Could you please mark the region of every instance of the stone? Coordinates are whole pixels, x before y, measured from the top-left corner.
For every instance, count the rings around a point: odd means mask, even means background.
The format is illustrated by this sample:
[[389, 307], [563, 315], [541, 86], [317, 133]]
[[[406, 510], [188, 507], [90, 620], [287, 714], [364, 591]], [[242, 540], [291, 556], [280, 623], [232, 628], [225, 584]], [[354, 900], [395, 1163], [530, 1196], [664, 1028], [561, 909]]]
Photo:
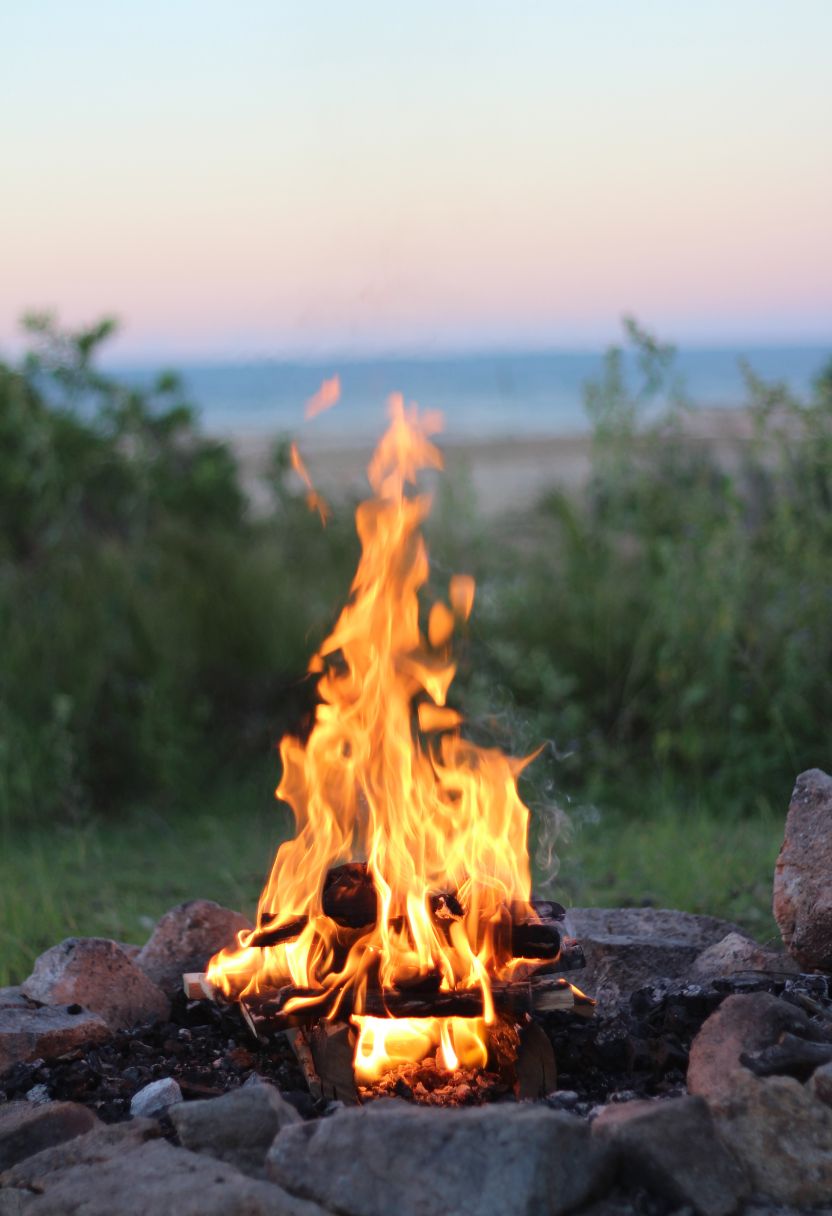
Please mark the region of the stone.
[[252, 925], [243, 915], [209, 900], [193, 900], [176, 906], [162, 916], [149, 939], [136, 958], [136, 963], [150, 979], [172, 997], [182, 989], [182, 973], [204, 971], [211, 957], [222, 948], [234, 944], [238, 931], [251, 929]]
[[766, 992], [729, 996], [705, 1022], [691, 1045], [686, 1085], [690, 1093], [701, 1095], [713, 1106], [731, 1098], [738, 1076], [751, 1075], [739, 1060], [743, 1053], [751, 1054], [776, 1043], [782, 1033], [803, 1034], [809, 1030], [809, 1018], [800, 1009]]
[[169, 1002], [166, 996], [127, 956], [113, 940], [99, 938], [68, 938], [41, 955], [36, 961], [32, 974], [20, 988], [24, 996], [46, 1005], [79, 1004], [101, 1016], [112, 1029], [127, 1029], [138, 1023], [168, 1017]]
[[182, 1091], [177, 1081], [169, 1076], [150, 1083], [135, 1093], [131, 1099], [130, 1112], [132, 1116], [145, 1117], [157, 1116], [167, 1112], [170, 1108], [183, 1101]]
[[266, 1174], [294, 1194], [313, 1201], [344, 1216], [420, 1216], [539, 1216], [559, 1216], [575, 1209], [603, 1191], [611, 1170], [612, 1154], [581, 1119], [543, 1107], [523, 1104], [470, 1108], [419, 1108], [393, 1101], [357, 1108], [346, 1108], [329, 1118], [285, 1127], [276, 1138], [267, 1158]]
[[832, 971], [832, 796], [832, 778], [817, 768], [803, 773], [797, 778], [787, 815], [784, 840], [775, 866], [773, 909], [785, 947], [804, 969]]
[[678, 1206], [689, 1206], [700, 1216], [729, 1216], [749, 1192], [745, 1174], [718, 1135], [707, 1103], [701, 1098], [688, 1096], [664, 1101], [636, 1101], [607, 1105], [592, 1125], [593, 1134], [611, 1144], [616, 1154], [623, 1181], [633, 1187], [642, 1187]]
[[662, 978], [675, 979], [685, 976], [699, 954], [738, 928], [728, 922], [712, 917], [665, 909], [643, 908], [574, 908], [569, 910], [568, 923], [585, 951], [586, 969], [575, 978], [581, 988], [604, 1004], [613, 1004], [637, 989]]
[[754, 1193], [799, 1208], [810, 1208], [829, 1201], [832, 1194], [832, 1109], [816, 1099], [807, 1087], [790, 1077], [778, 1076], [759, 1078], [748, 1072], [736, 1076], [731, 1098], [722, 1102], [714, 1113], [718, 1129], [746, 1170]]
[[31, 1003], [23, 996], [19, 986], [13, 986], [11, 987], [0, 987], [0, 1009], [12, 1007], [15, 1008], [31, 1008]]
[[51, 1102], [44, 1104], [33, 1104], [28, 1101], [11, 1101], [0, 1106], [0, 1171], [5, 1170], [16, 1163], [45, 1149], [87, 1133], [100, 1124], [95, 1114], [86, 1107], [72, 1102]]
[[71, 1142], [37, 1154], [0, 1175], [0, 1213], [16, 1216], [146, 1216], [150, 1212], [175, 1212], [177, 1216], [326, 1216], [318, 1206], [293, 1198], [274, 1184], [249, 1178], [225, 1163], [212, 1161], [159, 1139], [159, 1124], [142, 1119], [92, 1132]]
[[274, 1086], [265, 1082], [232, 1091], [218, 1098], [184, 1103], [171, 1109], [170, 1116], [183, 1147], [229, 1163], [243, 1172], [256, 1177], [263, 1177], [266, 1154], [278, 1132], [284, 1127], [300, 1121], [300, 1116], [293, 1106], [284, 1100]]
[[101, 1042], [110, 1036], [109, 1026], [100, 1017], [76, 1005], [68, 1007], [36, 1007], [28, 1004], [24, 1007], [14, 1005], [0, 1008], [0, 1075], [16, 1063], [25, 1062], [38, 1058], [54, 1058], [82, 1045]]
[[807, 1083], [807, 1087], [814, 1098], [832, 1107], [832, 1062], [817, 1068]]
[[757, 1077], [741, 1064], [742, 1053], [751, 1054], [777, 1042], [783, 1032], [807, 1036], [815, 1029], [803, 1011], [767, 993], [730, 996], [705, 1023], [691, 1046], [687, 1081], [689, 1091], [707, 1099], [718, 1130], [744, 1168], [754, 1193], [782, 1203], [807, 1208], [821, 1203], [832, 1194], [832, 1110], [817, 1099], [808, 1087], [787, 1076]]
[[795, 974], [799, 972], [799, 966], [792, 957], [784, 952], [767, 949], [740, 933], [732, 932], [720, 941], [708, 947], [695, 958], [689, 973], [691, 980], [704, 983], [715, 979], [731, 976], [741, 972], [764, 972], [768, 974]]

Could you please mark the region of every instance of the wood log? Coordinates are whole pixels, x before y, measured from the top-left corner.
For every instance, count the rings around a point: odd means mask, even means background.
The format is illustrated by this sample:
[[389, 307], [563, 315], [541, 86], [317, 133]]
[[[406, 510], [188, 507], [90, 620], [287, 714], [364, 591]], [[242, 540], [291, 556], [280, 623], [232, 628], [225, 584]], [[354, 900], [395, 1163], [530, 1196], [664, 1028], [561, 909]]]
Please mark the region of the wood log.
[[807, 1080], [818, 1066], [832, 1061], [832, 1044], [805, 1040], [795, 1035], [786, 1033], [782, 1036], [778, 1044], [767, 1047], [756, 1053], [743, 1053], [740, 1057], [740, 1062], [758, 1076], [789, 1075], [801, 1081]]
[[[274, 1030], [296, 1025], [304, 1025], [335, 1013], [340, 1021], [347, 1021], [354, 1011], [352, 989], [316, 989], [287, 986], [273, 993], [258, 993], [244, 998], [243, 1002], [259, 1030], [262, 1019]], [[481, 1017], [486, 1012], [481, 989], [476, 988], [422, 992], [417, 990], [379, 989], [368, 988], [364, 993], [361, 1013], [368, 1016], [401, 1018], [454, 1017]], [[574, 1010], [575, 1000], [571, 986], [564, 980], [552, 974], [513, 982], [496, 981], [491, 984], [491, 997], [496, 1011], [516, 1017], [526, 1014]], [[308, 1000], [309, 1004], [288, 1010], [287, 1003]], [[591, 1009], [594, 1003], [584, 997], [582, 1007]]]
[[534, 1100], [545, 1097], [555, 1091], [557, 1086], [557, 1073], [555, 1056], [551, 1041], [543, 1029], [535, 1021], [531, 1021], [520, 1030], [519, 1043], [515, 1067], [515, 1094], [519, 1100], [528, 1099]]

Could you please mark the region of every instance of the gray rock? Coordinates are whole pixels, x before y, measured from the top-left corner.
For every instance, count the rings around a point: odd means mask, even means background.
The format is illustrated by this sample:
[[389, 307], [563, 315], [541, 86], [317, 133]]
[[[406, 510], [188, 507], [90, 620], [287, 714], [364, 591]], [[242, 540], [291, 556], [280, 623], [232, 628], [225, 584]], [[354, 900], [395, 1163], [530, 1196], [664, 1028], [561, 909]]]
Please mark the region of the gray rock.
[[100, 1042], [109, 1037], [110, 1029], [102, 1019], [88, 1010], [72, 1005], [73, 1013], [65, 1007], [48, 1007], [38, 1008], [28, 1004], [24, 1006], [12, 1005], [0, 1008], [0, 1075], [15, 1063], [41, 1058], [52, 1058], [83, 1044]]
[[48, 1005], [65, 1005], [77, 1003], [100, 1015], [112, 1029], [128, 1028], [139, 1022], [166, 1017], [169, 1012], [169, 1002], [163, 992], [134, 964], [114, 941], [101, 938], [69, 938], [45, 952], [37, 959], [32, 974], [21, 987], [22, 994], [30, 999]]
[[818, 1067], [806, 1085], [813, 1097], [831, 1107], [832, 1107], [832, 1062]]
[[348, 1108], [328, 1119], [288, 1126], [279, 1133], [267, 1158], [267, 1174], [295, 1195], [310, 1199], [345, 1216], [471, 1216], [559, 1216], [582, 1205], [605, 1188], [613, 1156], [583, 1121], [567, 1114], [525, 1104], [463, 1109], [420, 1108], [394, 1102], [361, 1108]]
[[579, 986], [604, 1004], [614, 1002], [638, 988], [661, 978], [674, 979], [687, 975], [694, 961], [702, 951], [736, 930], [736, 926], [717, 918], [666, 909], [640, 908], [607, 909], [595, 908], [572, 908], [568, 914], [572, 928], [584, 950], [587, 966], [578, 978]]
[[263, 1082], [232, 1091], [216, 1099], [195, 1101], [181, 1104], [171, 1109], [170, 1116], [183, 1147], [222, 1160], [255, 1177], [263, 1177], [266, 1154], [278, 1132], [284, 1127], [301, 1121], [298, 1111], [282, 1098], [278, 1090], [269, 1083]]
[[183, 1101], [182, 1091], [177, 1081], [169, 1076], [150, 1083], [134, 1094], [131, 1100], [130, 1109], [131, 1115], [135, 1117], [148, 1117], [161, 1115], [177, 1104]]
[[690, 969], [690, 978], [698, 982], [704, 982], [746, 971], [763, 972], [771, 974], [796, 974], [799, 970], [798, 964], [786, 952], [767, 949], [740, 933], [730, 933], [719, 942], [707, 948], [697, 956]]
[[33, 1104], [27, 1101], [11, 1101], [0, 1106], [0, 1170], [5, 1170], [20, 1161], [45, 1149], [87, 1133], [100, 1124], [99, 1120], [87, 1107], [71, 1102], [52, 1102], [45, 1104]]
[[37, 1084], [27, 1091], [25, 1095], [26, 1101], [33, 1104], [44, 1104], [50, 1102], [51, 1096], [48, 1086], [45, 1084]]
[[592, 1124], [593, 1134], [611, 1144], [616, 1153], [623, 1180], [631, 1185], [642, 1186], [676, 1205], [689, 1205], [700, 1216], [729, 1216], [748, 1193], [748, 1184], [744, 1173], [719, 1137], [707, 1104], [703, 1099], [689, 1096], [667, 1101], [638, 1101], [609, 1105]]
[[158, 1139], [159, 1125], [143, 1119], [86, 1134], [70, 1143], [39, 1153], [0, 1176], [0, 1213], [18, 1216], [145, 1216], [149, 1213], [174, 1213], [178, 1216], [326, 1216], [318, 1207], [293, 1198], [275, 1185], [249, 1178], [224, 1163], [212, 1161]]
[[832, 1110], [816, 1099], [809, 1089], [790, 1077], [757, 1077], [739, 1062], [742, 1052], [753, 1053], [775, 1043], [783, 1032], [800, 1034], [809, 1030], [809, 1019], [798, 1009], [765, 993], [730, 996], [702, 1027], [691, 1048], [688, 1073], [688, 1090], [706, 1097], [720, 1134], [744, 1167], [754, 1193], [782, 1203], [809, 1208], [825, 1201], [832, 1192]]
[[703, 1096], [712, 1106], [731, 1099], [739, 1075], [750, 1075], [739, 1061], [743, 1052], [754, 1053], [777, 1042], [783, 1032], [802, 1034], [809, 1027], [809, 1019], [800, 1009], [767, 993], [729, 996], [703, 1025], [692, 1044], [689, 1056], [687, 1083], [689, 1092]]
[[832, 810], [832, 777], [815, 768], [800, 775], [796, 781], [786, 821], [785, 836], [775, 867], [773, 902], [773, 910], [786, 948], [803, 968], [832, 971]]
[[31, 1003], [22, 994], [19, 986], [13, 986], [11, 987], [0, 987], [0, 1009], [12, 1007], [17, 1008], [31, 1008]]
[[212, 955], [224, 947], [233, 944], [240, 929], [252, 929], [251, 923], [241, 914], [209, 900], [193, 900], [170, 909], [158, 922], [149, 940], [136, 957], [136, 963], [152, 981], [172, 996], [181, 990], [183, 972], [203, 971]]

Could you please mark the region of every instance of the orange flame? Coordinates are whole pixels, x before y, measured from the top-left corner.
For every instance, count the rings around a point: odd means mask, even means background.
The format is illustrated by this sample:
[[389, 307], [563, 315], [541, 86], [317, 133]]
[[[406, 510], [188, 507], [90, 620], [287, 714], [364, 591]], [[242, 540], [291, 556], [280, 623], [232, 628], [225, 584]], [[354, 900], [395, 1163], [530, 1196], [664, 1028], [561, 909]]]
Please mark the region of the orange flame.
[[310, 419], [334, 406], [339, 401], [341, 394], [340, 378], [337, 374], [331, 378], [324, 380], [315, 394], [307, 400], [305, 407], [305, 418]]
[[292, 467], [301, 479], [307, 488], [306, 501], [307, 505], [311, 511], [317, 511], [324, 527], [330, 515], [330, 509], [326, 501], [316, 490], [297, 447], [296, 443], [292, 442], [290, 449], [290, 458]]
[[[402, 1059], [418, 1060], [432, 1050], [448, 1068], [485, 1062], [487, 1025], [494, 1020], [490, 983], [511, 973], [504, 932], [510, 904], [529, 901], [528, 813], [515, 784], [524, 762], [473, 744], [459, 734], [460, 715], [445, 703], [456, 670], [450, 647], [455, 623], [471, 613], [474, 580], [460, 575], [450, 581], [449, 604], [434, 603], [424, 632], [420, 623], [418, 594], [428, 576], [428, 556], [419, 528], [429, 511], [429, 497], [407, 493], [422, 468], [441, 469], [441, 455], [431, 440], [442, 420], [408, 407], [397, 394], [390, 399], [391, 422], [367, 470], [375, 496], [359, 505], [355, 518], [363, 550], [347, 604], [309, 669], [321, 673], [315, 723], [307, 742], [287, 736], [281, 742], [282, 777], [276, 794], [295, 812], [296, 836], [281, 846], [259, 904], [259, 919], [280, 925], [306, 916], [306, 926], [294, 941], [261, 948], [247, 945], [251, 935], [241, 934], [238, 946], [211, 959], [207, 978], [228, 996], [239, 996], [289, 986], [314, 990], [287, 1003], [288, 1012], [349, 991], [358, 1037], [355, 1062], [358, 1079], [371, 1080]], [[364, 1014], [369, 987], [400, 991], [421, 981], [434, 983], [438, 990], [481, 989], [483, 1016], [471, 1018], [377, 1018]], [[323, 913], [323, 884], [330, 868], [354, 859], [365, 859], [376, 892], [376, 921], [359, 930], [347, 930]], [[454, 916], [437, 915], [438, 894], [456, 896]]]

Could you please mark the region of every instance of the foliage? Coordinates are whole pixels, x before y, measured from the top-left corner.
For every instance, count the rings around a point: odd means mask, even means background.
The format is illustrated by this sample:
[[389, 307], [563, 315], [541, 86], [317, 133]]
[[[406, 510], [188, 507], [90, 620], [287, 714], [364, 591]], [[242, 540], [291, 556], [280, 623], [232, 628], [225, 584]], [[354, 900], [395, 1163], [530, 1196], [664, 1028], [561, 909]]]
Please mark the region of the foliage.
[[749, 437], [732, 445], [697, 439], [696, 420], [672, 380], [672, 353], [631, 322], [627, 333], [637, 356], [638, 382], [630, 386], [621, 349], [610, 351], [602, 379], [586, 388], [593, 446], [591, 479], [582, 497], [553, 491], [545, 497], [527, 560], [495, 572], [479, 618], [484, 661], [483, 686], [508, 688], [518, 717], [527, 721], [526, 736], [552, 737], [564, 758], [559, 767], [560, 784], [585, 799], [642, 812], [646, 788], [725, 810], [785, 805], [796, 772], [830, 762], [832, 701], [832, 364], [820, 375], [810, 400], [800, 402], [782, 385], [765, 385], [747, 368]]
[[0, 364], [0, 628], [4, 642], [0, 668], [0, 817], [5, 820], [63, 819], [95, 809], [109, 812], [137, 798], [173, 801], [194, 795], [230, 763], [269, 748], [279, 727], [297, 716], [307, 692], [299, 686], [312, 633], [321, 628], [347, 585], [350, 547], [339, 533], [323, 536], [285, 484], [285, 461], [275, 460], [272, 477], [273, 509], [264, 519], [251, 518], [235, 456], [227, 444], [202, 435], [177, 377], [166, 372], [147, 388], [123, 383], [98, 371], [95, 355], [114, 329], [111, 321], [74, 334], [61, 333], [47, 316], [28, 319], [32, 348], [18, 367]]

